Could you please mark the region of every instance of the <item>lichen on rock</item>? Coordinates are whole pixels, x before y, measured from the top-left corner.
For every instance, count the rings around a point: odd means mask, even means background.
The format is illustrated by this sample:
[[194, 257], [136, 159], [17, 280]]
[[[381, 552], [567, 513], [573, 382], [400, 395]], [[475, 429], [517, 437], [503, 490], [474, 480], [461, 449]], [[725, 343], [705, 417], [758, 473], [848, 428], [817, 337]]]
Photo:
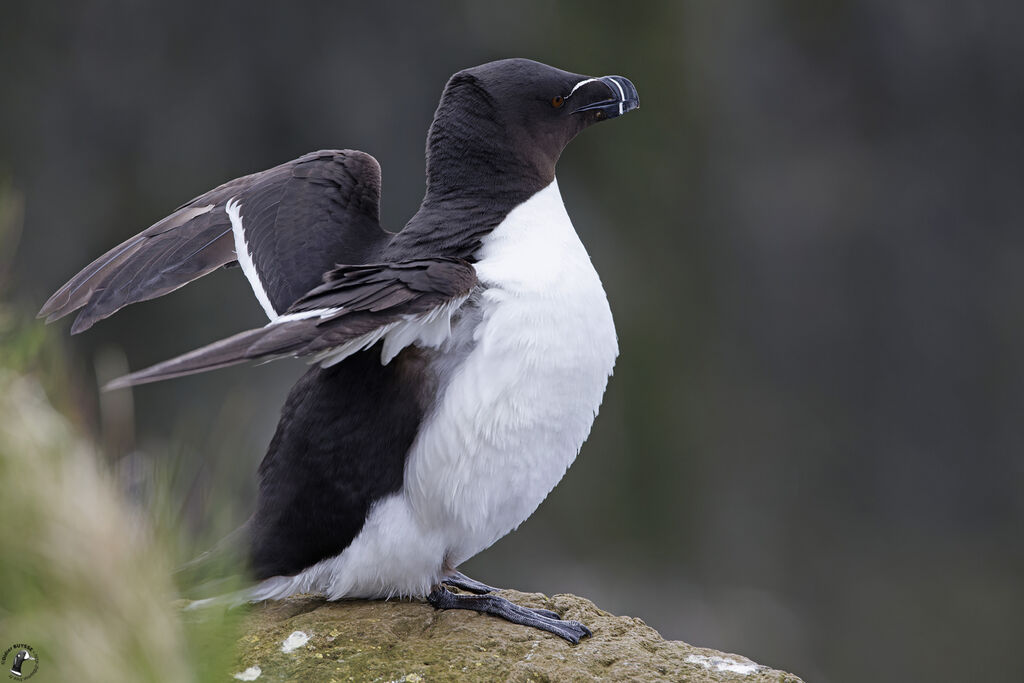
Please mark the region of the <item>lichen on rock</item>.
[[[524, 606], [552, 609], [567, 618], [580, 620], [592, 629], [593, 636], [574, 646], [553, 635], [474, 612], [462, 610], [437, 611], [423, 601], [350, 601], [330, 602], [315, 596], [300, 596], [252, 607], [245, 634], [240, 640], [236, 672], [259, 666], [259, 681], [368, 681], [422, 683], [441, 681], [742, 681], [746, 683], [801, 683], [797, 676], [756, 664], [745, 657], [694, 647], [679, 641], [667, 641], [640, 619], [610, 615], [585, 599], [572, 595], [554, 595], [501, 591], [504, 596]], [[298, 641], [297, 632], [307, 638], [302, 645], [286, 651], [285, 643]]]

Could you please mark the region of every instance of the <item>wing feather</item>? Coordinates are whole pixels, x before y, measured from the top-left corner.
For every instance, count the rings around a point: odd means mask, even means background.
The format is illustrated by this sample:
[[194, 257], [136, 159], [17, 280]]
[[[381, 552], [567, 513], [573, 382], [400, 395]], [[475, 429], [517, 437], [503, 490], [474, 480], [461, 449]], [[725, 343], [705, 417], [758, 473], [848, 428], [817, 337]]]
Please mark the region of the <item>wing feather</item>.
[[320, 283], [323, 274], [338, 263], [365, 261], [385, 244], [390, 235], [379, 226], [380, 169], [372, 156], [352, 150], [328, 150], [312, 153], [274, 168], [230, 181], [182, 205], [174, 213], [101, 256], [66, 283], [44, 304], [38, 315], [50, 322], [80, 309], [71, 333], [81, 332], [127, 305], [162, 296], [218, 268], [236, 262], [235, 242], [226, 208], [228, 202], [235, 199], [245, 211], [245, 237], [255, 265], [256, 274], [276, 310], [286, 310], [296, 299]]
[[461, 259], [437, 258], [398, 263], [340, 267], [328, 275], [328, 282], [312, 291], [278, 319], [264, 327], [246, 331], [191, 352], [113, 381], [106, 388], [113, 389], [178, 377], [255, 360], [269, 360], [289, 356], [312, 356], [326, 365], [331, 365], [384, 339], [381, 362], [386, 363], [410, 343], [436, 347], [450, 335], [450, 317], [468, 298], [477, 282], [474, 266]]

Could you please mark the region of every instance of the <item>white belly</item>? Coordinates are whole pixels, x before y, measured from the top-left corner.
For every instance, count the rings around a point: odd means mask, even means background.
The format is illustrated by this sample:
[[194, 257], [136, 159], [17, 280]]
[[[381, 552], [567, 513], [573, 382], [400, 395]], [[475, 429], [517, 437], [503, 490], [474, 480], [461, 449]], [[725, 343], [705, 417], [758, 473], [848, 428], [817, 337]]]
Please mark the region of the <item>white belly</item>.
[[[413, 448], [406, 472], [406, 495], [418, 519], [445, 532], [449, 562], [454, 566], [481, 551], [525, 521], [562, 477], [589, 434], [618, 351], [613, 323], [603, 288], [563, 209], [556, 185], [545, 191], [513, 213], [486, 241], [475, 269], [484, 288], [478, 301], [481, 317], [473, 333], [474, 346], [452, 375], [437, 411], [430, 418]], [[551, 224], [552, 214], [563, 219]]]
[[324, 592], [331, 598], [426, 594], [446, 571], [485, 549], [528, 518], [565, 473], [585, 440], [598, 410], [618, 349], [611, 313], [599, 279], [564, 210], [556, 182], [514, 210], [484, 241], [475, 265], [481, 287], [466, 313], [455, 324], [451, 339], [440, 349], [434, 364], [440, 383], [439, 399], [425, 419], [408, 457], [403, 489], [373, 506], [363, 529], [347, 550], [296, 576], [265, 581], [258, 597], [276, 597], [300, 590]]

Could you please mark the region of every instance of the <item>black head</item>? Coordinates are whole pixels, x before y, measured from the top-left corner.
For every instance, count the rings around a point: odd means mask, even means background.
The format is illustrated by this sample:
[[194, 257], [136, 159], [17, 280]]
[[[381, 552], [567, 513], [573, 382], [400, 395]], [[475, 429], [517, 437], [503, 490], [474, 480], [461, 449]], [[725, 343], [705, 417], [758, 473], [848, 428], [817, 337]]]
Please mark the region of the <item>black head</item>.
[[35, 661], [35, 658], [30, 654], [28, 650], [22, 649], [17, 652], [13, 661], [10, 672], [18, 676], [22, 676], [22, 668], [25, 661]]
[[465, 187], [474, 177], [502, 175], [506, 183], [518, 177], [542, 187], [554, 178], [555, 165], [565, 145], [585, 128], [595, 123], [619, 116], [639, 106], [637, 90], [629, 80], [620, 76], [591, 77], [568, 72], [527, 59], [506, 59], [463, 70], [452, 76], [445, 89], [428, 137], [428, 184]]

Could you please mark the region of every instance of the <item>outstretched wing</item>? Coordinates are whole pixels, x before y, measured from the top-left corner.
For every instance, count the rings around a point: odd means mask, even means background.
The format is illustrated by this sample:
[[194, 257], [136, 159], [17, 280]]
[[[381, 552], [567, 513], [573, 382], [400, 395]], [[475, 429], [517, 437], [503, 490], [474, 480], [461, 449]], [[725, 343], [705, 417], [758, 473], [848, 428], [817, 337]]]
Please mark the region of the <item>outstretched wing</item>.
[[315, 288], [265, 327], [246, 331], [189, 353], [113, 381], [106, 388], [112, 389], [162, 380], [229, 366], [247, 361], [292, 356], [313, 356], [327, 367], [384, 339], [381, 362], [386, 364], [404, 348], [412, 344], [437, 348], [449, 337], [451, 316], [468, 298], [478, 281], [472, 264], [460, 259], [437, 258], [414, 260], [390, 264], [341, 266], [325, 275], [323, 284]]
[[379, 225], [380, 168], [373, 156], [353, 150], [327, 150], [312, 153], [263, 172], [235, 179], [184, 204], [172, 214], [98, 258], [57, 291], [44, 305], [39, 314], [50, 322], [80, 309], [71, 333], [81, 332], [127, 305], [166, 294], [222, 266], [238, 261], [265, 311], [272, 320], [320, 282], [323, 274], [339, 263], [359, 263], [371, 260], [391, 236]]

